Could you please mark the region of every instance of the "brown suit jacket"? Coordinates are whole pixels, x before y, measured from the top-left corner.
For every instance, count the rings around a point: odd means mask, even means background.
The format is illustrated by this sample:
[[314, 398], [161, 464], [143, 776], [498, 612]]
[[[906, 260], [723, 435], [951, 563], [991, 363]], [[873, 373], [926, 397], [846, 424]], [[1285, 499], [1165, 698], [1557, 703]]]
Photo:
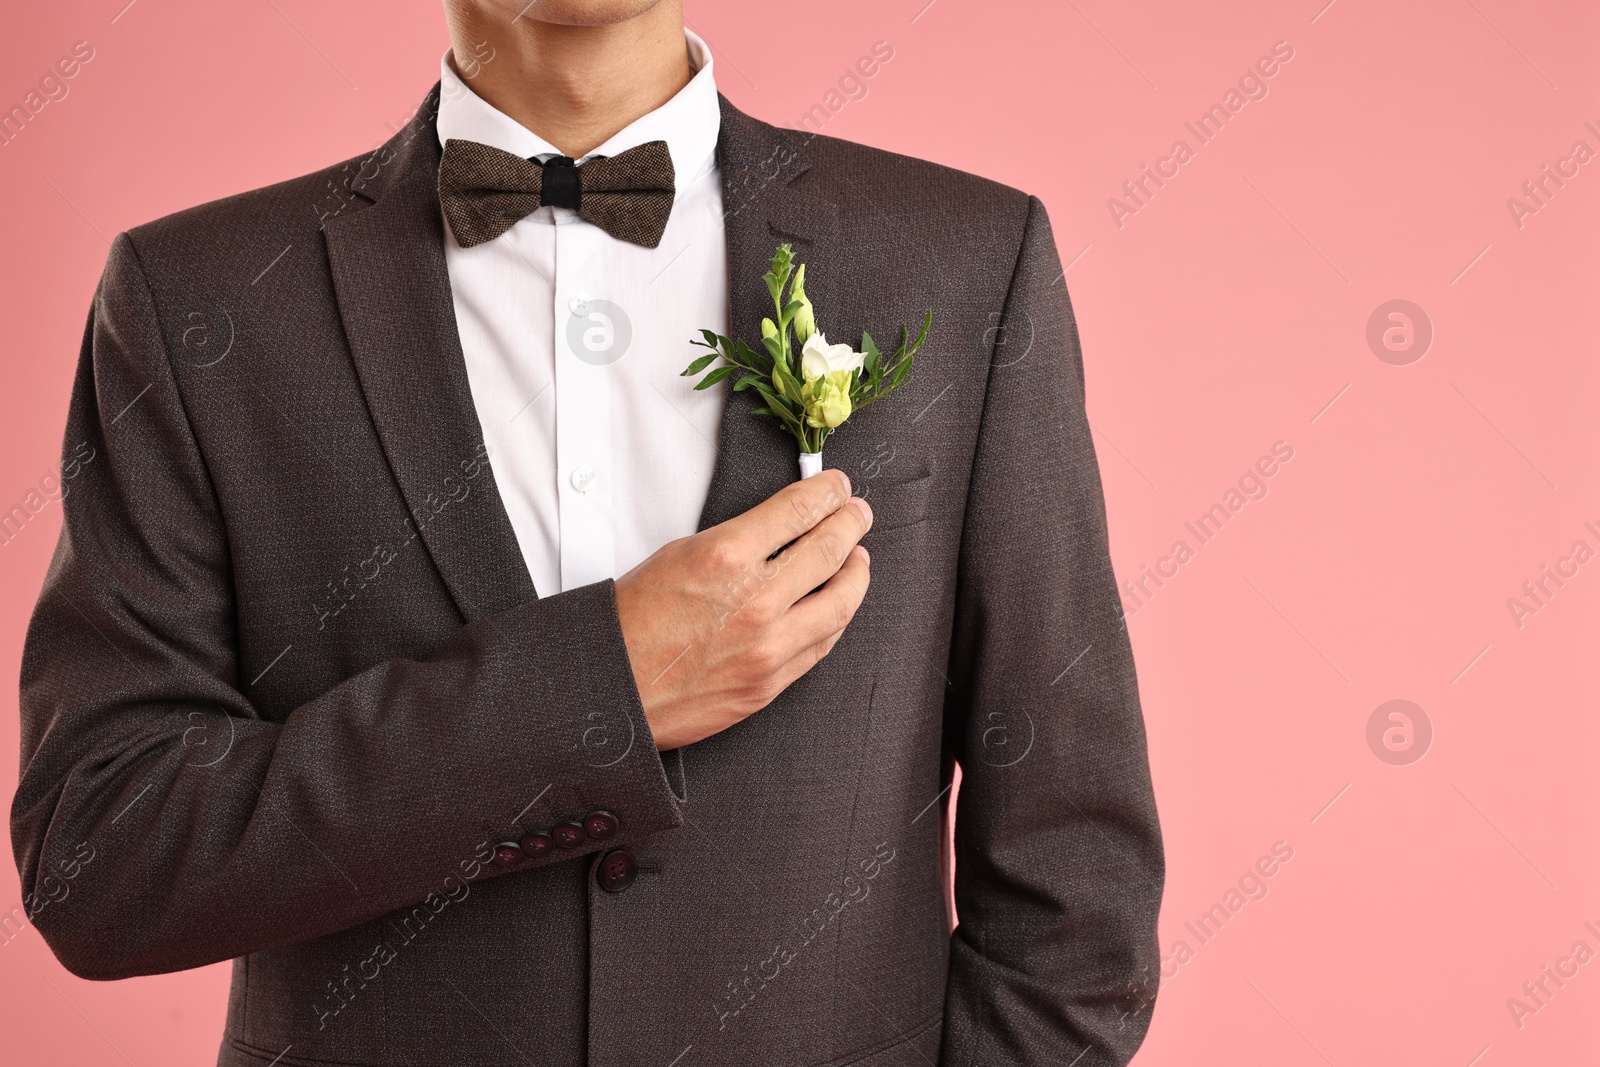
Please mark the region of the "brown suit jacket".
[[[373, 156], [137, 227], [116, 239], [91, 312], [65, 434], [72, 478], [60, 543], [28, 634], [22, 672], [22, 774], [11, 817], [15, 852], [33, 921], [67, 968], [105, 980], [236, 960], [221, 1064], [845, 1065], [1125, 1063], [1147, 1027], [1163, 862], [1132, 661], [1108, 558], [1103, 503], [1085, 410], [1079, 344], [1051, 231], [1039, 200], [965, 173], [825, 137], [774, 128], [723, 103], [718, 157], [725, 189], [734, 333], [757, 338], [766, 258], [785, 239], [812, 265], [807, 289], [829, 320], [886, 339], [932, 304], [936, 322], [911, 386], [855, 417], [827, 448], [874, 505], [872, 590], [832, 655], [750, 720], [665, 758], [656, 751], [632, 679], [609, 582], [537, 598], [485, 459], [454, 322], [437, 201], [436, 89], [409, 127]], [[742, 513], [795, 477], [795, 448], [749, 392], [729, 395], [703, 528]], [[505, 868], [486, 862], [495, 843], [601, 811], [617, 816], [617, 833]], [[962, 767], [955, 849], [957, 929], [950, 933], [942, 889], [942, 816], [954, 762]], [[621, 893], [602, 890], [597, 864], [618, 847], [637, 858], [638, 879]]]

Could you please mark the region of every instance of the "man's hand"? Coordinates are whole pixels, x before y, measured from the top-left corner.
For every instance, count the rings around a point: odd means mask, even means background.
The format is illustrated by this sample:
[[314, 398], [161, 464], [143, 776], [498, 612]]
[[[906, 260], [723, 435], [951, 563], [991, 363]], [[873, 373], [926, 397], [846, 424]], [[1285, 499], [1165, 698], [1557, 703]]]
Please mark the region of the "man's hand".
[[711, 529], [667, 544], [615, 582], [617, 609], [637, 688], [658, 750], [667, 751], [716, 734], [761, 709], [828, 654], [862, 602], [869, 583], [869, 554], [858, 542], [871, 526], [871, 510], [864, 500], [851, 497], [849, 478], [831, 469], [784, 488], [749, 511]]

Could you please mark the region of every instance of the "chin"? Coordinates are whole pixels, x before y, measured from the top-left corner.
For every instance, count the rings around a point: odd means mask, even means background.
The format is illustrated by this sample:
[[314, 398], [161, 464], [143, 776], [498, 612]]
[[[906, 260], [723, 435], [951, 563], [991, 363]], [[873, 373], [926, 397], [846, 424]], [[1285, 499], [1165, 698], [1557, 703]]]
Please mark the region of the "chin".
[[524, 17], [547, 23], [580, 26], [594, 26], [621, 23], [640, 16], [658, 5], [663, 0], [534, 0]]

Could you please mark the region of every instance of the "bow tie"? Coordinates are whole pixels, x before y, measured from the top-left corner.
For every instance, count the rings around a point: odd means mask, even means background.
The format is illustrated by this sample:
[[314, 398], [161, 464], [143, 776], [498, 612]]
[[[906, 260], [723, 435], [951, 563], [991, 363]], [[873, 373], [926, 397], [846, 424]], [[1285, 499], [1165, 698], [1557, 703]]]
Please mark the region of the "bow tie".
[[575, 209], [580, 217], [619, 239], [654, 249], [661, 240], [675, 196], [675, 172], [666, 141], [658, 140], [642, 144], [611, 157], [592, 158], [580, 165], [568, 157], [556, 156], [541, 164], [477, 142], [452, 139], [445, 144], [438, 175], [438, 191], [443, 211], [460, 246], [470, 247], [495, 239], [539, 207], [551, 205]]

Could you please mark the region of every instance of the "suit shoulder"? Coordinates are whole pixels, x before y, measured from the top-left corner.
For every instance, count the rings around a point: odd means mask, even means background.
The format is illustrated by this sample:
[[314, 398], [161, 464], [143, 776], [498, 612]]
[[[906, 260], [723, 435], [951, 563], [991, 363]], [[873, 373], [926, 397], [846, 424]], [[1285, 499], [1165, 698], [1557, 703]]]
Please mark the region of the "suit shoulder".
[[889, 215], [897, 227], [906, 227], [925, 240], [977, 240], [991, 247], [1020, 247], [1035, 198], [1022, 190], [982, 176], [931, 161], [825, 135], [808, 135], [799, 142], [827, 193], [853, 221], [868, 224]]
[[292, 241], [299, 237], [312, 237], [328, 217], [363, 207], [369, 202], [353, 193], [349, 183], [356, 178], [369, 152], [296, 177], [194, 206], [128, 229], [127, 237], [146, 264], [176, 259], [184, 261], [190, 271], [200, 264], [225, 267], [233, 262], [252, 262], [263, 250], [266, 239]]
[[807, 135], [800, 142], [813, 165], [840, 179], [867, 183], [870, 187], [911, 197], [926, 197], [959, 204], [968, 209], [991, 210], [1010, 216], [1026, 216], [1031, 196], [1024, 191], [983, 176], [932, 161], [830, 136]]

